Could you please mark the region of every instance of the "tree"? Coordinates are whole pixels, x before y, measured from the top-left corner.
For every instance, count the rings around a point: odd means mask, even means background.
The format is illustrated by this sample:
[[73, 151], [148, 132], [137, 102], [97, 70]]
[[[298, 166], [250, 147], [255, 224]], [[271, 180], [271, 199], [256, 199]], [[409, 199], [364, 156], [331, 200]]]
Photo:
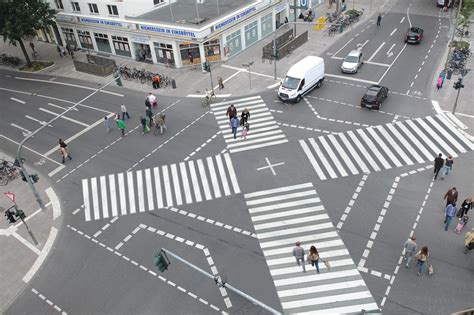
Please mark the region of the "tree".
[[36, 31], [42, 28], [46, 28], [55, 23], [55, 17], [56, 11], [50, 8], [48, 3], [38, 0], [0, 0], [0, 34], [3, 38], [4, 42], [8, 41], [11, 44], [15, 46], [19, 44], [24, 55], [27, 65], [30, 66], [31, 62], [27, 52], [23, 41], [28, 38], [36, 35]]

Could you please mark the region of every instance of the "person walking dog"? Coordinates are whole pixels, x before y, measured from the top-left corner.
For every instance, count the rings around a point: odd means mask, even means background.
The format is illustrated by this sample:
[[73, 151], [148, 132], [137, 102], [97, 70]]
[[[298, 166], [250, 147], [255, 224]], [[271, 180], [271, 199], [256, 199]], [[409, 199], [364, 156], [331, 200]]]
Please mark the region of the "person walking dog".
[[418, 270], [417, 275], [420, 276], [423, 269], [424, 265], [427, 260], [429, 256], [429, 254], [427, 246], [423, 246], [421, 250], [417, 253], [415, 257], [417, 261]]
[[308, 253], [307, 258], [307, 260], [311, 265], [315, 267], [318, 274], [320, 273], [319, 266], [319, 254], [315, 246], [314, 245], [310, 247], [309, 255]]

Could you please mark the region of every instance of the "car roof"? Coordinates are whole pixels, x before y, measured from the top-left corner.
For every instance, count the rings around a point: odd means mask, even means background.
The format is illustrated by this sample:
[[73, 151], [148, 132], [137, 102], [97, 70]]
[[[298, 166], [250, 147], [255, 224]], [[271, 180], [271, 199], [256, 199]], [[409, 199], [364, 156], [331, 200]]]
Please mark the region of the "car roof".
[[410, 26], [409, 31], [419, 32], [417, 31], [422, 31], [422, 29], [418, 27], [411, 27]]
[[368, 91], [373, 91], [377, 92], [383, 88], [382, 86], [376, 85], [372, 85], [368, 87]]
[[358, 55], [362, 52], [358, 50], [353, 50], [349, 52], [347, 56], [360, 56]]

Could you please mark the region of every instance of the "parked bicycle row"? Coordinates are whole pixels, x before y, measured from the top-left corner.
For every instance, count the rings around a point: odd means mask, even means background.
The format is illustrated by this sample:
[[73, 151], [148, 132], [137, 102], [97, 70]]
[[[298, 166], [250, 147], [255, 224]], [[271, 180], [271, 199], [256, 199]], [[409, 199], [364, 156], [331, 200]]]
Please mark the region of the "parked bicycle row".
[[8, 185], [7, 184], [8, 182], [13, 180], [19, 177], [20, 173], [20, 171], [18, 167], [14, 165], [15, 164], [6, 160], [2, 159], [0, 162], [0, 186]]
[[17, 67], [23, 64], [23, 60], [17, 57], [9, 56], [6, 54], [1, 54], [0, 57], [0, 65], [3, 65], [13, 67]]
[[364, 10], [356, 10], [352, 9], [343, 14], [339, 15], [332, 14], [326, 13], [326, 22], [332, 23], [328, 28], [328, 35], [330, 36], [336, 33], [342, 33], [349, 26], [353, 23], [357, 22], [362, 14], [363, 14]]
[[143, 84], [151, 84], [155, 88], [165, 88], [172, 85], [173, 79], [167, 76], [142, 69], [140, 70], [135, 68], [131, 68], [124, 66], [115, 66], [114, 71], [119, 73], [122, 79], [132, 81], [139, 82]]
[[454, 48], [452, 52], [451, 53], [448, 63], [448, 68], [452, 70], [454, 74], [459, 74], [464, 69], [465, 69], [467, 61], [470, 57], [472, 53], [468, 47], [464, 47], [466, 48]]

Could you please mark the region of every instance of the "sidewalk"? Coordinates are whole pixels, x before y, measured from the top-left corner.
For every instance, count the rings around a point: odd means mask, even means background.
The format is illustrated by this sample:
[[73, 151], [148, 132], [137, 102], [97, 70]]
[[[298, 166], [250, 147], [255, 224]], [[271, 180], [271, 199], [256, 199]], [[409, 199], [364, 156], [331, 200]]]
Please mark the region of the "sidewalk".
[[[0, 226], [0, 247], [2, 251], [0, 258], [0, 284], [0, 313], [2, 314], [25, 288], [45, 260], [54, 242], [61, 224], [61, 212], [59, 200], [44, 176], [41, 176], [36, 186], [48, 209], [44, 212], [40, 210], [27, 184], [19, 178], [10, 182], [5, 186], [0, 186], [0, 211], [1, 215]], [[15, 194], [17, 207], [25, 212], [25, 221], [37, 240], [39, 245], [35, 245], [20, 219], [15, 223], [9, 223], [3, 212], [14, 204], [4, 194], [4, 192], [11, 192]], [[14, 160], [0, 150], [0, 157], [10, 161]], [[27, 166], [32, 174], [35, 170]]]
[[[217, 77], [222, 76], [225, 88], [220, 91], [216, 89], [216, 94], [223, 96], [239, 96], [256, 93], [278, 85], [280, 79], [274, 80], [274, 63], [270, 64], [267, 60], [262, 64], [262, 47], [272, 41], [273, 34], [258, 42], [251, 47], [227, 61], [211, 64], [214, 85], [217, 89]], [[119, 64], [127, 64], [128, 67], [145, 68], [150, 71], [166, 75], [176, 80], [177, 89], [168, 88], [155, 90], [157, 95], [186, 96], [191, 94], [204, 95], [205, 88], [210, 88], [210, 73], [202, 73], [200, 66], [174, 69], [159, 65], [150, 65], [128, 59], [110, 56]], [[289, 56], [277, 62], [277, 77], [281, 79], [292, 65], [307, 55], [320, 55], [340, 37], [346, 34], [346, 32], [329, 37], [326, 31], [313, 31], [311, 22], [306, 25], [298, 24], [297, 29], [298, 34], [308, 30], [308, 42], [296, 50]], [[56, 49], [56, 45], [42, 42], [35, 42], [35, 47], [40, 56], [40, 60], [54, 60], [55, 65], [40, 72], [47, 75], [69, 77], [93, 83], [102, 84], [112, 81], [112, 76], [104, 78], [75, 71], [72, 60], [70, 56], [60, 57]], [[357, 27], [376, 13], [385, 1], [355, 0], [348, 3], [348, 9], [354, 8], [358, 10], [364, 9], [365, 13], [361, 17], [360, 21], [352, 27]], [[23, 58], [19, 47], [10, 46], [2, 41], [0, 45], [0, 50], [6, 54]], [[135, 82], [122, 80], [124, 87], [138, 91], [149, 92], [152, 87]], [[334, 12], [335, 6], [329, 10], [326, 1], [315, 9], [315, 17], [325, 16], [327, 12]], [[248, 69], [241, 66], [247, 63], [254, 61], [251, 71], [252, 89], [250, 89]], [[76, 52], [74, 56], [85, 59], [83, 52]], [[279, 34], [283, 33], [282, 29]]]

